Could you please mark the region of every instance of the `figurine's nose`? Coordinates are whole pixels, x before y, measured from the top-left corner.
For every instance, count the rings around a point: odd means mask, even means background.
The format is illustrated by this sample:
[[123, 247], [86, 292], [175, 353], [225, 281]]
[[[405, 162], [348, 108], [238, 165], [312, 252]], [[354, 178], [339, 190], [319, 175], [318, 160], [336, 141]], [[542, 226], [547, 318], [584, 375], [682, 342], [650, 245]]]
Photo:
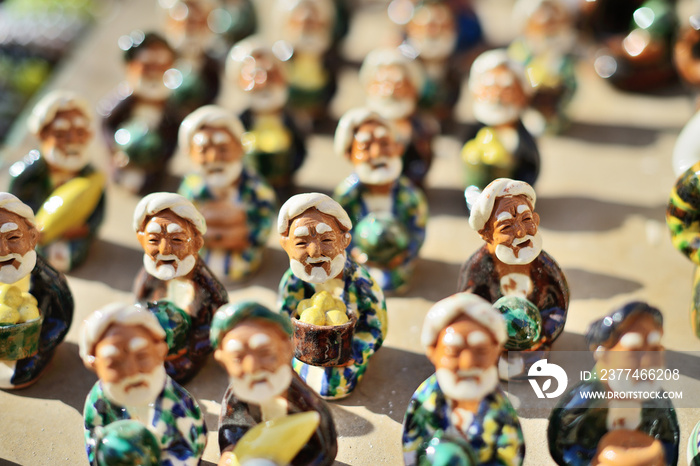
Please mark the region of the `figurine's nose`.
[[467, 350], [462, 350], [459, 355], [459, 369], [464, 370], [472, 368], [474, 365], [474, 358], [471, 351]]
[[369, 150], [369, 154], [371, 158], [377, 158], [381, 156], [382, 154], [382, 146], [378, 141], [374, 140], [370, 143]]
[[244, 357], [242, 362], [242, 366], [244, 373], [252, 374], [257, 372], [259, 370], [260, 366], [258, 359], [254, 355], [249, 354]]
[[168, 255], [172, 253], [172, 248], [169, 241], [168, 241], [164, 238], [160, 240], [159, 246], [159, 250], [160, 254], [164, 255]]
[[310, 257], [319, 257], [321, 252], [321, 249], [319, 244], [317, 240], [313, 239], [309, 239], [309, 241], [307, 247], [307, 252]]

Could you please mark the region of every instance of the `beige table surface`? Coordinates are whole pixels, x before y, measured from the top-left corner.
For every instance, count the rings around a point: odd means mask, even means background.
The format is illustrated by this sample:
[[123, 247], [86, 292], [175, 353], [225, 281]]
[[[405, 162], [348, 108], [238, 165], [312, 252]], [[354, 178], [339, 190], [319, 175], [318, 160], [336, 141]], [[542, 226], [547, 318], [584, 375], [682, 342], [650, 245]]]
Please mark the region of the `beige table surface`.
[[[570, 110], [574, 123], [566, 135], [541, 138], [542, 170], [536, 187], [545, 249], [558, 261], [569, 279], [572, 299], [565, 331], [553, 347], [558, 350], [584, 350], [582, 337], [591, 321], [632, 299], [643, 299], [661, 308], [666, 320], [663, 342], [670, 351], [699, 351], [700, 343], [691, 332], [688, 314], [693, 265], [672, 248], [664, 221], [664, 210], [674, 178], [669, 160], [676, 136], [693, 111], [689, 98], [679, 90], [654, 96], [622, 95], [597, 78], [587, 62], [579, 66], [580, 89]], [[402, 464], [400, 442], [402, 417], [412, 392], [433, 371], [420, 347], [418, 337], [424, 315], [434, 302], [455, 292], [459, 265], [483, 243], [468, 225], [460, 189], [459, 139], [443, 136], [436, 141], [436, 159], [427, 182], [431, 217], [411, 290], [404, 296], [388, 298], [389, 333], [383, 347], [374, 357], [363, 381], [349, 398], [331, 404], [339, 436], [338, 465]], [[131, 301], [131, 281], [141, 265], [141, 251], [129, 224], [137, 198], [116, 187], [109, 187], [106, 218], [87, 264], [67, 276], [76, 301], [74, 324], [43, 377], [34, 386], [18, 391], [0, 391], [0, 463], [31, 465], [86, 465], [82, 428], [83, 401], [97, 377], [84, 368], [78, 356], [77, 340], [80, 321], [92, 310], [116, 300]], [[106, 9], [99, 26], [86, 38], [49, 86], [80, 91], [94, 104], [119, 82], [123, 74], [116, 38], [134, 28], [148, 28], [159, 23], [155, 0], [122, 0], [119, 8]], [[330, 192], [350, 171], [350, 164], [333, 156], [330, 136], [313, 136], [309, 142], [309, 155], [296, 180], [301, 189]], [[227, 383], [225, 373], [212, 359], [187, 389], [200, 401], [210, 430], [205, 462], [218, 462], [216, 428], [221, 399]], [[273, 234], [262, 271], [246, 285], [227, 285], [232, 300], [255, 299], [274, 307], [278, 282], [288, 263]], [[381, 2], [364, 2], [348, 40], [347, 55], [358, 57], [367, 50], [354, 43], [389, 43], [393, 32], [379, 9]], [[521, 418], [527, 446], [526, 465], [552, 464], [546, 445], [546, 418]], [[485, 0], [477, 3], [488, 35], [495, 43], [508, 39], [511, 29], [506, 22], [511, 0]], [[340, 78], [340, 95], [333, 107], [338, 113], [361, 101], [357, 78], [349, 71]], [[36, 145], [31, 137], [20, 136], [4, 150], [2, 186], [7, 187], [6, 167]], [[689, 432], [700, 417], [700, 409], [679, 409], [678, 415], [681, 426], [681, 464], [685, 464], [685, 450]], [[96, 164], [105, 167], [107, 154], [99, 138], [92, 145]], [[189, 169], [187, 160], [175, 159], [171, 172], [178, 175]], [[458, 113], [460, 120], [470, 121], [467, 102], [461, 103]], [[692, 5], [688, 1], [680, 3], [686, 12]], [[261, 1], [266, 12], [270, 3]], [[700, 358], [696, 378], [700, 380]]]

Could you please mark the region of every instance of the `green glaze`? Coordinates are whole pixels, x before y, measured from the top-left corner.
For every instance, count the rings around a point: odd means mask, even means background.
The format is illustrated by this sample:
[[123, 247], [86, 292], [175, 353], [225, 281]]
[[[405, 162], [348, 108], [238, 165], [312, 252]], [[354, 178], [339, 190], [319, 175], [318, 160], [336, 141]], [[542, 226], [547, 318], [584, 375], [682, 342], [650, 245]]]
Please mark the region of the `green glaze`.
[[477, 466], [479, 463], [472, 449], [468, 443], [461, 439], [445, 435], [444, 431], [440, 430], [425, 445], [418, 454], [417, 466]]
[[8, 325], [0, 325], [0, 360], [17, 360], [26, 358], [32, 356], [38, 352], [39, 344], [39, 338], [43, 321], [43, 315], [32, 321], [18, 324]]
[[509, 350], [525, 350], [531, 348], [536, 341], [540, 338], [542, 327], [542, 321], [539, 311], [535, 305], [527, 299], [516, 296], [508, 295], [499, 299], [494, 303], [494, 307], [500, 311], [506, 320], [508, 335], [508, 339], [504, 347]]
[[169, 301], [162, 300], [155, 302], [149, 302], [147, 306], [149, 310], [157, 317], [166, 334], [166, 340], [169, 350], [169, 354], [177, 354], [180, 350], [188, 345], [188, 336], [191, 325], [191, 318], [187, 313]]
[[410, 239], [408, 232], [405, 226], [393, 216], [389, 214], [384, 215], [380, 214], [371, 213], [366, 216], [355, 226], [354, 233], [355, 244], [363, 252], [374, 262], [381, 264], [387, 264], [395, 257], [400, 254], [408, 248]]
[[133, 465], [148, 466], [155, 466], [160, 464], [160, 446], [154, 435], [140, 421], [130, 420], [119, 420], [104, 427], [97, 449], [96, 460], [98, 466], [129, 466]]

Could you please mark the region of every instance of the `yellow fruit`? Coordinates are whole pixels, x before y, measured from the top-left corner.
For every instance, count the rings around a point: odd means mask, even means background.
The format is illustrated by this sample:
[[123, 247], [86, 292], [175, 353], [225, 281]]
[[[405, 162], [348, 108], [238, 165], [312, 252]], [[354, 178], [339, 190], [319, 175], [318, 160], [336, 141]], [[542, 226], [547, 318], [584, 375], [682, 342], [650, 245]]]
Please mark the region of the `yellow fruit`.
[[344, 313], [344, 314], [348, 312], [346, 306], [342, 300], [337, 298], [334, 298], [334, 304], [333, 309], [336, 309]]
[[341, 325], [349, 321], [349, 319], [345, 313], [337, 310], [326, 311], [325, 316], [327, 325]]
[[317, 306], [313, 306], [302, 312], [299, 320], [306, 323], [320, 326], [325, 325], [325, 315]]
[[39, 318], [40, 314], [37, 306], [30, 303], [26, 304], [20, 306], [18, 311], [19, 313], [19, 322], [26, 322], [34, 320]]
[[22, 299], [22, 305], [25, 305], [29, 303], [33, 304], [34, 306], [38, 306], [38, 302], [36, 298], [32, 295], [30, 293], [24, 292], [22, 294], [23, 301]]
[[36, 223], [42, 233], [41, 244], [47, 244], [58, 238], [68, 229], [82, 225], [92, 213], [100, 200], [105, 182], [105, 176], [99, 172], [95, 172], [87, 176], [74, 178], [54, 190], [36, 214]]
[[0, 325], [4, 325], [15, 324], [19, 321], [20, 317], [19, 312], [15, 309], [5, 304], [0, 304]]
[[320, 310], [325, 312], [326, 311], [334, 308], [335, 304], [333, 296], [329, 292], [325, 291], [322, 291], [317, 293], [311, 298], [315, 306]]
[[0, 302], [12, 308], [17, 309], [23, 302], [23, 298], [22, 293], [19, 287], [13, 285], [9, 285], [5, 284], [0, 287]]
[[298, 304], [297, 309], [297, 314], [300, 315], [303, 311], [307, 309], [313, 305], [313, 303], [311, 299], [304, 299]]

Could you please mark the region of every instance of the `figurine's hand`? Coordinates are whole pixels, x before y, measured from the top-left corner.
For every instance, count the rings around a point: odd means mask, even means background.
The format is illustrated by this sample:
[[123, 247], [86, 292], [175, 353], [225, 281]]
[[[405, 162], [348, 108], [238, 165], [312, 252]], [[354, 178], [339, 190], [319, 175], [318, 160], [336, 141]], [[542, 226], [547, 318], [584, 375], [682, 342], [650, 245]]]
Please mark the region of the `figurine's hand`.
[[655, 466], [663, 466], [665, 463], [664, 449], [660, 441], [640, 431], [624, 429], [617, 429], [609, 432], [602, 437], [599, 443], [597, 453], [592, 463], [593, 466], [622, 465], [620, 464]]
[[233, 461], [235, 457], [235, 456], [232, 451], [224, 451], [221, 455], [221, 457], [219, 461], [218, 466], [231, 466], [234, 464]]

